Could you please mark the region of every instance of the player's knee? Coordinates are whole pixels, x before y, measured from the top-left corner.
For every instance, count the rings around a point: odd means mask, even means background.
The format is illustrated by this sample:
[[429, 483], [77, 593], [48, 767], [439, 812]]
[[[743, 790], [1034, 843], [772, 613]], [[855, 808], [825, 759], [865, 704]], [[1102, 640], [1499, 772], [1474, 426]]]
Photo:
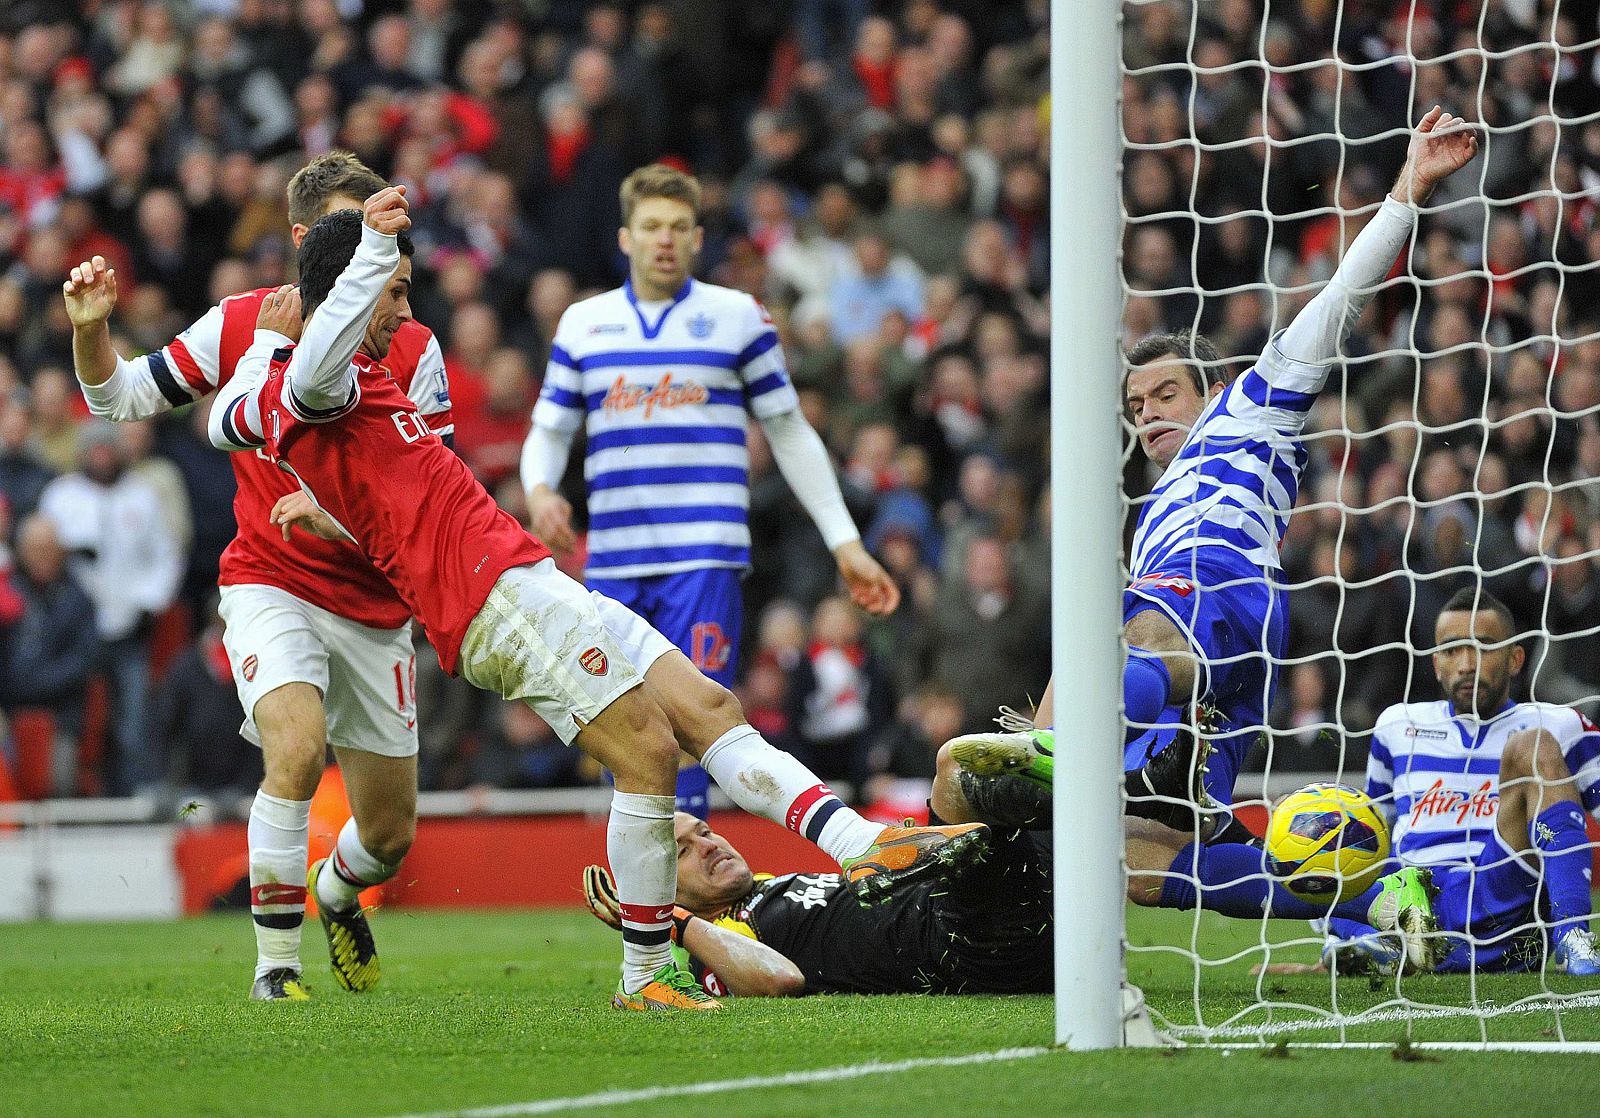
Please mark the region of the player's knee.
[[1571, 774], [1556, 738], [1549, 731], [1529, 729], [1517, 732], [1508, 739], [1502, 754], [1500, 775], [1502, 783], [1520, 779], [1537, 778], [1543, 781], [1556, 781], [1568, 779]]
[[326, 744], [323, 735], [309, 728], [286, 726], [271, 731], [261, 727], [264, 771], [268, 781], [280, 787], [287, 785], [296, 791], [296, 798], [309, 799], [319, 784], [326, 763]]
[[659, 783], [664, 774], [674, 773], [678, 763], [679, 749], [668, 719], [658, 703], [647, 696], [643, 689], [634, 689], [607, 708], [605, 730], [611, 738], [625, 743], [625, 748], [608, 749], [613, 756], [607, 761], [620, 784]]

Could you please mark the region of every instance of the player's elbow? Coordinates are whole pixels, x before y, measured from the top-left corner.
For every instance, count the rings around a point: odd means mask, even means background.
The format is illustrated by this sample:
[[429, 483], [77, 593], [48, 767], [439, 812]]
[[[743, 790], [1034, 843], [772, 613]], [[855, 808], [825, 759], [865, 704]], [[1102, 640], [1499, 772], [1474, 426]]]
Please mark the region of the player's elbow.
[[746, 996], [773, 997], [800, 997], [806, 993], [806, 982], [803, 974], [793, 962], [783, 958], [781, 966], [775, 966], [768, 972], [761, 975], [754, 983], [755, 987]]

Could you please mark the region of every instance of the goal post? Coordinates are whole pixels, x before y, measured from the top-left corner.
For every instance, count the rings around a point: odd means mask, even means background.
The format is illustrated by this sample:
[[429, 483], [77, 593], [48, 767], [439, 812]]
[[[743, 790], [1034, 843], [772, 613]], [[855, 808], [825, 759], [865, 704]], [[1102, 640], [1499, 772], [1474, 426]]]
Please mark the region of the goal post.
[[1104, 1049], [1122, 1045], [1123, 901], [1121, 749], [1111, 747], [1121, 740], [1120, 548], [1122, 509], [1120, 495], [1120, 242], [1119, 3], [1052, 0], [1050, 33], [1051, 295], [1050, 383], [1051, 387], [1052, 647], [1057, 718], [1066, 728], [1060, 743], [1072, 778], [1056, 782], [1054, 793], [1055, 1039], [1072, 1050]]

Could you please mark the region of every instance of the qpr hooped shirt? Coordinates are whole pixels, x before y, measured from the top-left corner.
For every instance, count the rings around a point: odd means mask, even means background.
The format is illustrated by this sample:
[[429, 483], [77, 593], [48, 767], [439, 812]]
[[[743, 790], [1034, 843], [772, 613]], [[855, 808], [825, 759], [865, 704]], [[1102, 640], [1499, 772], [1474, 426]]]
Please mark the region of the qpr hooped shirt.
[[1488, 720], [1457, 714], [1449, 701], [1391, 705], [1380, 717], [1369, 750], [1366, 791], [1391, 818], [1392, 849], [1408, 865], [1466, 864], [1476, 857], [1495, 830], [1500, 801], [1499, 768], [1504, 748], [1511, 735], [1523, 730], [1546, 730], [1555, 737], [1574, 776], [1586, 811], [1600, 813], [1600, 728], [1571, 708], [1536, 702], [1509, 703]]
[[[412, 613], [392, 587], [351, 542], [325, 540], [297, 531], [287, 543], [268, 519], [272, 507], [282, 497], [299, 489], [293, 478], [276, 468], [264, 453], [231, 455], [237, 486], [234, 508], [238, 532], [221, 557], [219, 583], [225, 585], [270, 584], [341, 617], [372, 627], [391, 629], [407, 624]], [[191, 403], [229, 384], [242, 357], [254, 340], [256, 320], [265, 296], [274, 289], [264, 288], [226, 298], [160, 351], [122, 363], [117, 375], [123, 400], [113, 419], [142, 418]], [[400, 392], [408, 397], [431, 431], [441, 436], [453, 432], [449, 389], [439, 343], [428, 328], [410, 320], [396, 332], [384, 362]]]
[[641, 307], [630, 283], [573, 305], [560, 318], [534, 420], [540, 426], [571, 434], [582, 424], [587, 434], [585, 469], [590, 525], [586, 574], [595, 578], [634, 578], [709, 567], [743, 569], [749, 565], [747, 414], [764, 419], [799, 407], [773, 323], [759, 303], [745, 293], [690, 279], [664, 307]]

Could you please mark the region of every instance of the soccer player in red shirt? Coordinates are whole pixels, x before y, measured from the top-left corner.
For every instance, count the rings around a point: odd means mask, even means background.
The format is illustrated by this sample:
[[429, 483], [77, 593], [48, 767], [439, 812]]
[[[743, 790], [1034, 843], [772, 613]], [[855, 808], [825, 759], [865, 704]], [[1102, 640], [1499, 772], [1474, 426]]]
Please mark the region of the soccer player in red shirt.
[[[251, 996], [272, 999], [306, 997], [298, 951], [305, 904], [310, 803], [331, 741], [343, 772], [353, 812], [328, 862], [317, 867], [317, 893], [336, 977], [346, 989], [368, 990], [380, 977], [375, 946], [357, 899], [360, 891], [394, 875], [415, 834], [417, 733], [410, 609], [352, 544], [302, 535], [286, 543], [268, 522], [271, 508], [297, 486], [262, 456], [235, 455], [237, 535], [222, 556], [220, 576], [225, 646], [246, 718], [243, 733], [262, 747], [265, 774], [248, 823], [251, 904], [259, 950]], [[116, 301], [116, 272], [97, 256], [74, 269], [63, 290], [74, 327], [74, 366], [93, 413], [116, 421], [145, 418], [203, 399], [231, 382], [240, 358], [253, 341], [257, 318], [270, 287], [228, 297], [161, 350], [127, 361], [114, 352], [107, 320]], [[335, 151], [316, 158], [294, 175], [287, 188], [291, 236], [297, 247], [315, 220], [336, 209], [360, 210], [364, 199], [388, 185], [352, 154]], [[448, 438], [452, 429], [449, 392], [439, 344], [427, 328], [407, 318], [391, 339], [385, 363], [429, 430]]]
[[[614, 1001], [620, 1006], [699, 1005], [704, 996], [667, 958], [675, 864], [673, 845], [674, 736], [702, 760], [740, 805], [806, 834], [840, 860], [850, 878], [870, 888], [964, 860], [982, 848], [982, 826], [939, 829], [882, 828], [856, 816], [792, 758], [775, 750], [746, 725], [727, 690], [708, 680], [642, 620], [557, 572], [546, 548], [527, 535], [423, 425], [380, 361], [396, 325], [407, 316], [410, 272], [403, 187], [369, 198], [364, 223], [348, 212], [328, 216], [309, 233], [300, 253], [301, 291], [285, 288], [265, 301], [258, 340], [210, 418], [212, 441], [230, 451], [260, 448], [300, 482], [302, 492], [279, 503], [272, 520], [285, 528], [294, 523], [352, 539], [393, 584], [427, 630], [443, 665], [484, 689], [527, 701], [562, 736], [613, 769], [617, 785], [607, 845], [625, 907], [625, 976]], [[310, 311], [299, 346], [273, 327], [298, 317], [300, 297]]]

